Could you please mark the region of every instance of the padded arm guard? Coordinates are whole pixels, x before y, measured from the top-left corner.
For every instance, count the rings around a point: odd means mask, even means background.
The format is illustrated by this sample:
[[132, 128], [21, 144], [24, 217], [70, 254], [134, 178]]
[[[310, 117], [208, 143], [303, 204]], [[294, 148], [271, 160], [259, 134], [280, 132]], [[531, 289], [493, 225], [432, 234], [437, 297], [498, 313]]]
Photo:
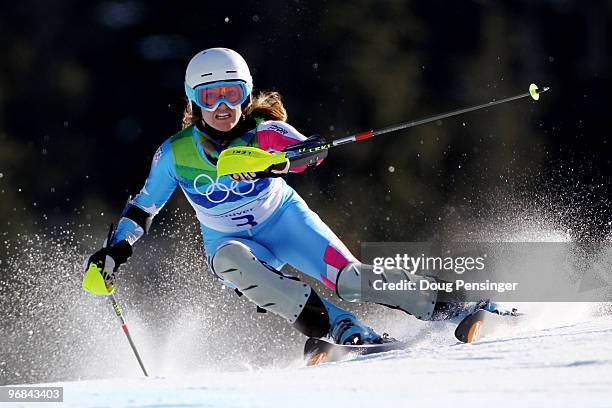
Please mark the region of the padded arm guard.
[[143, 229], [144, 232], [147, 233], [152, 223], [152, 216], [141, 208], [130, 203], [128, 203], [125, 208], [122, 214], [122, 217], [132, 220], [134, 222]]

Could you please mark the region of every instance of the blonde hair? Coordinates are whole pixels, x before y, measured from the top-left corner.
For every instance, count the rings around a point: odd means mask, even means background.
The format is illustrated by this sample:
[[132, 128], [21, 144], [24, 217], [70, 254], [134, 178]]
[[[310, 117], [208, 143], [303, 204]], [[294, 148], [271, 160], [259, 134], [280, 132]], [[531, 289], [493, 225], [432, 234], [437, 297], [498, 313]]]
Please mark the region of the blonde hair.
[[[286, 121], [288, 116], [282, 101], [281, 95], [275, 91], [264, 91], [252, 98], [252, 100], [243, 112], [244, 116], [248, 118], [252, 117], [259, 118], [266, 120], [271, 120]], [[199, 107], [195, 106], [192, 102], [188, 100], [183, 114], [182, 123], [182, 128], [184, 129], [203, 120], [201, 111]]]

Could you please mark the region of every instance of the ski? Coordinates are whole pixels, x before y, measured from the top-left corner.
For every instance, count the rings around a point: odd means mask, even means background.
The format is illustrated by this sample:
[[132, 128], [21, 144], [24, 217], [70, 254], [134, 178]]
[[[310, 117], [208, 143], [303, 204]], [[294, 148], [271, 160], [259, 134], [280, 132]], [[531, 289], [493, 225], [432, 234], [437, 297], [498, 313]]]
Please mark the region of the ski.
[[472, 343], [477, 341], [484, 337], [491, 336], [496, 328], [513, 323], [517, 323], [518, 319], [522, 314], [514, 312], [507, 314], [500, 314], [482, 309], [480, 309], [465, 317], [458, 325], [454, 333], [455, 337], [461, 342], [466, 343]]
[[[308, 338], [304, 347], [304, 356], [307, 366], [312, 366], [332, 362], [348, 360], [357, 356], [375, 354], [396, 350], [406, 349], [406, 343], [397, 340], [393, 340], [378, 344], [354, 345], [346, 345], [336, 344], [321, 338]], [[520, 315], [516, 310], [502, 314], [483, 309], [479, 309], [464, 317], [456, 328], [454, 334], [458, 341], [465, 343], [473, 343], [485, 337], [491, 336], [497, 328], [518, 323]]]
[[310, 338], [305, 342], [304, 353], [307, 366], [312, 366], [324, 363], [335, 362], [349, 359], [361, 355], [365, 355], [381, 353], [394, 350], [400, 350], [406, 347], [405, 343], [395, 340], [390, 341], [379, 344], [353, 345], [345, 345], [337, 344], [318, 338]]

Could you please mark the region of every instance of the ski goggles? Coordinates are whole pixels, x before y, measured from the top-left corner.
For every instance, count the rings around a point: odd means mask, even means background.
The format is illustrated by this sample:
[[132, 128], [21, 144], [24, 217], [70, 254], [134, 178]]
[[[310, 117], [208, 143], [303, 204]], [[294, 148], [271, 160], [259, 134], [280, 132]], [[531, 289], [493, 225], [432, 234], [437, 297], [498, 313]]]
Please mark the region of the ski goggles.
[[227, 81], [225, 82], [217, 82], [201, 85], [191, 88], [185, 82], [185, 91], [188, 99], [196, 103], [202, 109], [212, 112], [216, 110], [221, 103], [224, 103], [231, 108], [235, 109], [247, 100], [249, 93], [246, 84], [242, 81]]

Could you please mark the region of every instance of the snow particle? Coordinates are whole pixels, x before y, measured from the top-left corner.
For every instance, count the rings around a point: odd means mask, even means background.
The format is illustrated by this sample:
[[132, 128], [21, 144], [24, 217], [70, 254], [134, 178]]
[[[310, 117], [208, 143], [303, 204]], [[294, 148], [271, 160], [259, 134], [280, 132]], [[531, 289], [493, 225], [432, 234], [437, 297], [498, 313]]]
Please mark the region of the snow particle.
[[318, 69], [318, 63], [316, 62], [312, 64], [313, 69]]
[[253, 15], [252, 20], [254, 22], [259, 22], [260, 19], [258, 15]]
[[389, 172], [392, 173], [395, 171], [395, 167], [393, 166], [389, 166], [388, 169]]
[[4, 177], [3, 173], [0, 173], [0, 179]]
[[229, 21], [229, 17], [225, 17], [224, 21], [226, 22], [224, 23], [228, 23]]

